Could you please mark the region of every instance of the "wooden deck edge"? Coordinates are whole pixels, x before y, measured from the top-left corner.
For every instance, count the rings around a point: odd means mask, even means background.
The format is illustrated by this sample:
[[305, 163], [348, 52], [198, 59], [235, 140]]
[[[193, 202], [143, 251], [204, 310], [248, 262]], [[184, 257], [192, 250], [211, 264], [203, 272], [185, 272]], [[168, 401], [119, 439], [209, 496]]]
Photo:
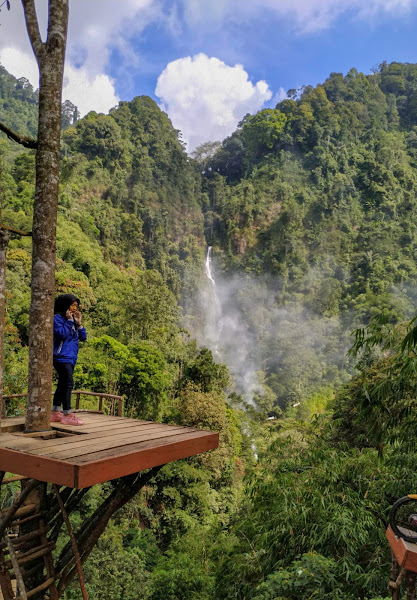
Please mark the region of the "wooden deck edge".
[[1, 470], [47, 482], [70, 487], [75, 487], [75, 477], [76, 473], [74, 463], [44, 457], [9, 449], [2, 447], [0, 450], [0, 470]]
[[142, 450], [136, 449], [114, 457], [108, 457], [75, 466], [74, 486], [79, 489], [114, 479], [185, 458], [218, 448], [220, 435], [216, 432], [207, 433], [203, 436], [186, 440], [176, 441], [174, 436], [170, 442]]

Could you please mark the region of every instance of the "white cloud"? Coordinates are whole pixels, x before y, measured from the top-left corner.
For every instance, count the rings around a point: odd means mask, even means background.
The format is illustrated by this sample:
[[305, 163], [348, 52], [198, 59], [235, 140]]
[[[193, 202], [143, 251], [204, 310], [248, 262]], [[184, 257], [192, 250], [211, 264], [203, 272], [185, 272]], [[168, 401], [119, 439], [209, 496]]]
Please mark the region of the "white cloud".
[[18, 48], [14, 47], [7, 47], [0, 50], [0, 62], [10, 73], [15, 75], [17, 78], [24, 77], [29, 80], [33, 87], [37, 89], [39, 85], [39, 73], [37, 64], [33, 57], [29, 57], [25, 52]]
[[274, 94], [271, 104], [274, 106], [285, 99], [287, 99], [288, 98], [286, 90], [282, 87], [280, 87], [278, 91]]
[[[85, 67], [78, 68], [74, 68], [71, 64], [67, 64], [65, 68], [63, 87], [63, 101], [68, 99], [75, 104], [82, 115], [84, 115], [92, 110], [99, 112], [108, 112], [109, 109], [117, 104], [119, 100], [114, 90], [114, 86], [112, 80], [105, 74], [90, 75]], [[36, 90], [38, 86], [39, 78], [38, 68], [35, 60], [19, 49], [10, 47], [0, 50], [0, 63], [11, 73], [18, 77], [24, 77], [28, 79]]]
[[[156, 0], [125, 0], [118, 2], [111, 0], [71, 0], [66, 65], [64, 80], [63, 99], [69, 99], [77, 105], [82, 115], [91, 110], [106, 112], [118, 102], [113, 80], [104, 72], [112, 49], [117, 49], [127, 70], [131, 66], [137, 66], [139, 59], [126, 40], [133, 31], [139, 32], [151, 21], [159, 17], [159, 9]], [[0, 32], [1, 38], [0, 63], [16, 77], [26, 76], [34, 87], [38, 88], [38, 77], [37, 66], [29, 42], [25, 26], [21, 2], [14, 1], [10, 12], [3, 10], [0, 14]], [[47, 18], [46, 11], [46, 1], [38, 1], [37, 6], [41, 34], [45, 39]]]
[[99, 112], [107, 113], [109, 109], [118, 104], [119, 98], [115, 93], [113, 81], [106, 74], [98, 74], [92, 77], [84, 67], [77, 69], [69, 65], [65, 68], [63, 91], [63, 102], [67, 99], [77, 106], [81, 116], [93, 110]]
[[169, 63], [158, 79], [155, 93], [162, 101], [162, 108], [167, 112], [175, 127], [181, 131], [190, 152], [203, 142], [222, 140], [234, 131], [238, 123], [245, 114], [256, 112], [273, 96], [266, 81], [259, 81], [255, 84], [251, 83], [242, 65], [229, 66], [217, 58], [210, 58], [202, 53], [192, 57], [185, 57]]

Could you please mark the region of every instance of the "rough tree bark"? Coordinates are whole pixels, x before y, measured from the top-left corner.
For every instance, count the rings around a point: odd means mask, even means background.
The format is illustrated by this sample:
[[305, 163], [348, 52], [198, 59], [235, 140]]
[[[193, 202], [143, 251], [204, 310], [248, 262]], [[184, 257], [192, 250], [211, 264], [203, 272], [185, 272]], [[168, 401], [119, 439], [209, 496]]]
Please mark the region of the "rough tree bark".
[[416, 596], [416, 584], [417, 574], [413, 572], [409, 571], [407, 574], [406, 589], [406, 600], [415, 600]]
[[39, 68], [40, 76], [38, 134], [36, 158], [36, 185], [32, 233], [33, 237], [31, 295], [31, 304], [29, 318], [29, 360], [27, 409], [25, 426], [27, 431], [38, 431], [48, 429], [52, 389], [52, 359], [53, 309], [55, 286], [56, 230], [58, 197], [62, 86], [68, 23], [68, 0], [48, 0], [48, 28], [46, 41], [42, 43], [34, 0], [22, 0], [28, 34]]
[[[6, 255], [9, 238], [8, 232], [5, 230], [0, 228], [0, 428], [1, 426], [1, 420], [6, 417], [3, 395], [4, 371], [4, 331], [5, 309], [5, 289], [6, 267]], [[0, 219], [1, 217], [1, 211], [0, 213]]]

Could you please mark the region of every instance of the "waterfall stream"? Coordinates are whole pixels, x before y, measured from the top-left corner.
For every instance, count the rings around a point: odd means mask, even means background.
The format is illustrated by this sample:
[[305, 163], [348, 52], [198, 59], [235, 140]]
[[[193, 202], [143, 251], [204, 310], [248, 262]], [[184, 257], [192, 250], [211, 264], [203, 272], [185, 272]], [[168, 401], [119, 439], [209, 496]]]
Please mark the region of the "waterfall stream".
[[211, 283], [212, 293], [212, 297], [209, 308], [209, 313], [207, 316], [207, 338], [210, 343], [215, 354], [219, 356], [219, 343], [222, 330], [222, 309], [220, 300], [216, 289], [216, 285], [212, 271], [212, 247], [208, 246], [205, 263], [205, 274]]
[[[256, 379], [256, 369], [249, 355], [249, 349], [251, 345], [251, 339], [236, 302], [236, 290], [232, 282], [225, 284], [224, 280], [220, 280], [217, 287], [212, 267], [212, 247], [208, 245], [205, 263], [205, 274], [210, 283], [209, 286], [210, 290], [206, 305], [207, 311], [205, 317], [205, 343], [212, 351], [216, 361], [225, 363], [231, 373], [236, 391], [242, 395], [245, 401], [252, 403], [253, 393], [262, 393]], [[258, 451], [251, 431], [248, 426], [244, 433], [251, 439], [251, 446], [255, 460], [258, 461]]]

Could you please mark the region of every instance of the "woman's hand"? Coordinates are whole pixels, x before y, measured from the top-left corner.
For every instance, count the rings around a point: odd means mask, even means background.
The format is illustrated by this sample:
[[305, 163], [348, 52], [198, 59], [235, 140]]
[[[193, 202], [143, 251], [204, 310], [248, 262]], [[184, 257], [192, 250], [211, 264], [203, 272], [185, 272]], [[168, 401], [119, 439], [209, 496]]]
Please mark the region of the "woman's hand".
[[82, 322], [82, 316], [80, 311], [77, 311], [73, 313], [73, 318], [75, 322], [78, 326], [79, 327], [83, 326], [82, 325], [81, 320]]
[[69, 308], [66, 312], [66, 318], [72, 320], [73, 320], [73, 314]]

